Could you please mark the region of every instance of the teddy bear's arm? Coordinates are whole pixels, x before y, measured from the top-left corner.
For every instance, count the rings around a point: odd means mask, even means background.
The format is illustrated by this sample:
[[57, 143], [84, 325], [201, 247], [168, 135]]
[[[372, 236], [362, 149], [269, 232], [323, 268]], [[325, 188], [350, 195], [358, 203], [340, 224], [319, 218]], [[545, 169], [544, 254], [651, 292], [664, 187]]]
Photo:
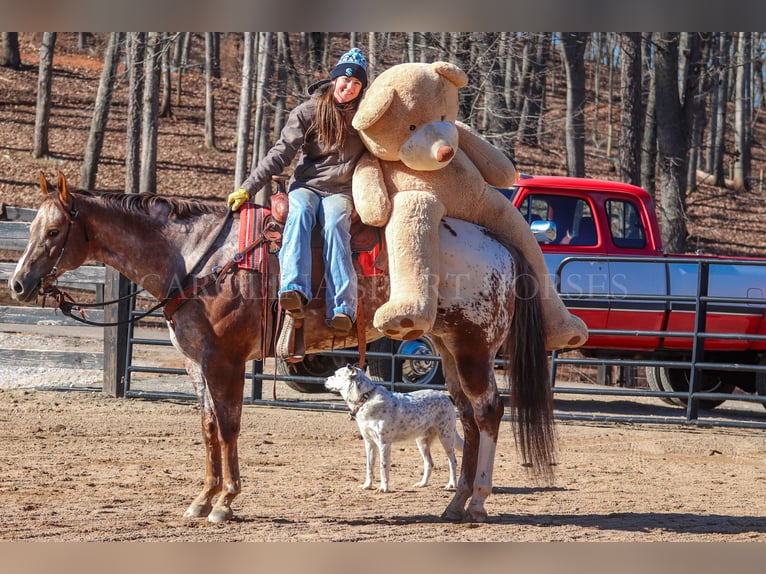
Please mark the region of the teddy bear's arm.
[[479, 170], [486, 182], [491, 185], [499, 187], [510, 187], [515, 184], [516, 174], [516, 169], [512, 161], [497, 148], [485, 140], [464, 123], [456, 121], [459, 134], [459, 146]]
[[392, 206], [387, 187], [383, 178], [383, 172], [379, 160], [367, 151], [357, 163], [353, 177], [352, 188], [355, 209], [363, 222], [369, 225], [381, 227], [387, 223], [390, 217]]

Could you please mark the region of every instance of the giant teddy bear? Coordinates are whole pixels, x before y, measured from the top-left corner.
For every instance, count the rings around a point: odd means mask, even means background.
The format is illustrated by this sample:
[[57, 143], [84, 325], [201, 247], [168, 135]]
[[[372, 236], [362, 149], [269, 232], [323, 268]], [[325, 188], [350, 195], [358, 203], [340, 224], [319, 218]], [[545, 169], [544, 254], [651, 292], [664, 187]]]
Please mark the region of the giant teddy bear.
[[467, 76], [459, 67], [446, 62], [397, 64], [379, 75], [368, 88], [353, 120], [353, 126], [359, 133], [368, 151], [358, 163], [354, 174], [353, 193], [355, 207], [364, 223], [385, 227], [391, 288], [389, 300], [375, 312], [374, 326], [388, 337], [409, 340], [431, 330], [436, 317], [437, 300], [434, 282], [439, 280], [439, 223], [444, 216], [467, 220], [488, 228], [503, 242], [519, 249], [531, 264], [541, 289], [543, 318], [547, 349], [579, 347], [587, 341], [587, 328], [581, 320], [567, 311], [552, 284], [541, 250], [523, 217], [508, 199], [491, 186], [510, 187], [515, 182], [515, 166], [503, 153], [456, 120], [458, 111], [458, 88], [467, 84]]

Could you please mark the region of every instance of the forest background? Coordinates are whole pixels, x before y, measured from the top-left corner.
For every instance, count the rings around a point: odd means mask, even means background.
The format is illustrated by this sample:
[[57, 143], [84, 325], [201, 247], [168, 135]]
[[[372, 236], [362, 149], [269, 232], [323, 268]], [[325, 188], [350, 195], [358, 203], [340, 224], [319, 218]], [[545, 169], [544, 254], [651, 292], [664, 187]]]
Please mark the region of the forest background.
[[446, 60], [457, 64], [469, 75], [469, 85], [461, 89], [460, 117], [512, 158], [522, 173], [610, 178], [640, 185], [654, 195], [667, 253], [700, 252], [724, 255], [766, 255], [766, 242], [761, 238], [766, 204], [763, 200], [764, 130], [764, 33], [750, 32], [611, 33], [452, 32], [156, 33], [4, 33], [0, 58], [0, 204], [37, 207], [39, 170], [53, 176], [60, 169], [74, 185], [91, 189], [141, 191], [223, 201], [275, 141], [289, 111], [304, 98], [308, 84], [326, 75], [349, 46], [360, 46], [370, 60], [370, 77], [399, 62]]

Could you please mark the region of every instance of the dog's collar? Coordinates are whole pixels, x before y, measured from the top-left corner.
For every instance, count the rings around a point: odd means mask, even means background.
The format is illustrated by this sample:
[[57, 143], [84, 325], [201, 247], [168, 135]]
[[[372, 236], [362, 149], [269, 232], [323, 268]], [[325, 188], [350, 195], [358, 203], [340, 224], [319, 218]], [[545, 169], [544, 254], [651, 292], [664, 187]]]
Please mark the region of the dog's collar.
[[351, 418], [354, 419], [356, 415], [364, 404], [366, 403], [372, 393], [373, 393], [374, 389], [364, 393], [361, 397], [361, 401], [355, 405], [355, 406], [349, 413]]

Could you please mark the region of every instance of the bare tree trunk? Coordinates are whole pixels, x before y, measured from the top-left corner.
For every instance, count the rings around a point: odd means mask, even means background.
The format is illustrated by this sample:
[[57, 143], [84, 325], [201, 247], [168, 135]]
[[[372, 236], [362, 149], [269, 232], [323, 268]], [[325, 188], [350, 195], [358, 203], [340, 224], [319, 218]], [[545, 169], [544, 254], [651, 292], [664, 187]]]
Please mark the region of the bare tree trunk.
[[250, 119], [250, 114], [252, 103], [253, 66], [254, 52], [254, 42], [255, 34], [251, 32], [244, 32], [244, 47], [240, 97], [237, 127], [237, 142], [234, 185], [235, 191], [247, 176], [247, 154], [249, 145]]
[[655, 178], [657, 158], [657, 132], [656, 109], [656, 76], [652, 60], [652, 33], [642, 33], [642, 43], [644, 79], [645, 88], [642, 92], [646, 94], [644, 107], [645, 111], [645, 118], [641, 148], [641, 187], [654, 196], [655, 188]]
[[49, 122], [51, 107], [51, 91], [53, 64], [53, 56], [57, 32], [44, 32], [41, 46], [37, 90], [36, 113], [32, 156], [37, 159], [49, 156]]
[[250, 169], [252, 171], [267, 152], [266, 147], [263, 143], [262, 135], [266, 132], [264, 119], [266, 103], [265, 98], [265, 93], [270, 75], [271, 67], [271, 51], [273, 32], [259, 32], [259, 37], [258, 60], [258, 68], [256, 84], [254, 125], [253, 152]]
[[611, 159], [612, 153], [613, 131], [614, 92], [614, 56], [618, 38], [614, 37], [609, 37], [607, 43], [608, 57], [607, 55], [608, 65], [608, 87], [607, 120], [606, 157]]
[[735, 155], [733, 185], [736, 190], [749, 190], [750, 162], [750, 137], [749, 128], [750, 124], [751, 94], [750, 72], [751, 46], [751, 32], [739, 32], [737, 39], [738, 43], [737, 50], [737, 69], [735, 85], [735, 112], [734, 125]]
[[567, 83], [566, 99], [567, 103], [566, 124], [567, 175], [575, 177], [585, 177], [584, 144], [585, 136], [584, 127], [585, 87], [585, 77], [584, 54], [588, 37], [587, 33], [564, 32], [562, 36], [562, 44], [566, 69]]
[[95, 187], [98, 168], [108, 116], [112, 98], [114, 80], [121, 53], [122, 32], [111, 32], [104, 56], [104, 64], [97, 93], [88, 140], [84, 156], [80, 177], [79, 186], [84, 189], [91, 189]]
[[368, 79], [368, 83], [372, 82], [377, 74], [378, 56], [377, 38], [375, 32], [368, 32], [368, 67], [367, 71]]
[[142, 32], [128, 33], [128, 69], [129, 85], [127, 111], [126, 156], [125, 163], [126, 167], [125, 186], [125, 193], [138, 193], [139, 189], [140, 167], [141, 124], [141, 106], [143, 91], [143, 63], [145, 52], [145, 40], [146, 34]]
[[2, 32], [2, 54], [0, 54], [0, 66], [7, 67], [17, 70], [21, 69], [21, 62], [18, 38], [18, 32]]
[[171, 47], [174, 43], [174, 38], [167, 33], [163, 33], [161, 53], [161, 68], [162, 84], [159, 108], [159, 117], [172, 117], [171, 100], [171, 76], [170, 53]]
[[718, 85], [715, 108], [711, 107], [711, 117], [715, 116], [715, 123], [713, 127], [711, 119], [711, 154], [709, 170], [713, 173], [716, 186], [721, 187], [725, 186], [725, 168], [724, 164], [725, 150], [725, 134], [729, 85], [729, 76], [727, 70], [731, 61], [729, 54], [731, 46], [731, 32], [720, 32], [718, 53], [720, 62], [716, 76], [718, 80]]
[[622, 56], [621, 61], [621, 94], [622, 104], [620, 124], [619, 146], [619, 156], [620, 176], [621, 180], [635, 185], [640, 185], [641, 119], [641, 34], [637, 32], [621, 33], [620, 42]]
[[685, 45], [686, 63], [685, 68], [686, 83], [683, 98], [683, 105], [689, 140], [687, 144], [688, 150], [687, 165], [686, 188], [687, 193], [697, 188], [696, 178], [697, 170], [702, 152], [702, 142], [705, 123], [706, 103], [706, 93], [709, 87], [709, 75], [700, 73], [705, 68], [709, 55], [710, 35], [706, 33], [697, 32], [693, 33], [683, 33], [687, 38]]
[[[595, 54], [594, 63], [595, 68], [593, 85], [594, 97], [594, 102], [593, 125], [592, 131], [593, 137], [593, 143], [597, 149], [600, 144], [598, 139], [599, 133], [599, 124], [600, 101], [601, 63], [603, 35], [601, 32], [595, 32], [595, 45], [593, 50]], [[611, 65], [611, 57], [609, 60]]]
[[287, 37], [287, 33], [281, 32], [277, 34], [277, 51], [276, 82], [276, 96], [274, 104], [274, 120], [272, 134], [272, 140], [275, 141], [278, 139], [285, 121], [285, 115], [287, 95], [287, 71], [289, 66], [287, 57], [289, 42]]
[[181, 52], [180, 57], [177, 63], [178, 71], [177, 71], [176, 94], [176, 106], [181, 107], [182, 83], [182, 78], [188, 64], [188, 57], [191, 39], [191, 32], [184, 32], [181, 44]]
[[205, 32], [205, 87], [206, 85], [205, 97], [204, 147], [209, 150], [216, 150], [215, 119], [215, 98], [214, 94], [216, 87], [216, 81], [214, 67], [215, 32]]
[[142, 111], [142, 142], [141, 149], [142, 155], [139, 186], [140, 193], [156, 193], [157, 134], [158, 128], [159, 80], [159, 66], [160, 32], [149, 32], [147, 36], [145, 61], [144, 66], [144, 87]]
[[685, 187], [687, 147], [686, 127], [680, 101], [678, 81], [679, 33], [656, 33], [655, 43], [656, 55], [656, 101], [660, 195], [659, 219], [665, 251], [669, 253], [682, 253], [686, 251], [687, 241], [687, 228], [685, 214]]

